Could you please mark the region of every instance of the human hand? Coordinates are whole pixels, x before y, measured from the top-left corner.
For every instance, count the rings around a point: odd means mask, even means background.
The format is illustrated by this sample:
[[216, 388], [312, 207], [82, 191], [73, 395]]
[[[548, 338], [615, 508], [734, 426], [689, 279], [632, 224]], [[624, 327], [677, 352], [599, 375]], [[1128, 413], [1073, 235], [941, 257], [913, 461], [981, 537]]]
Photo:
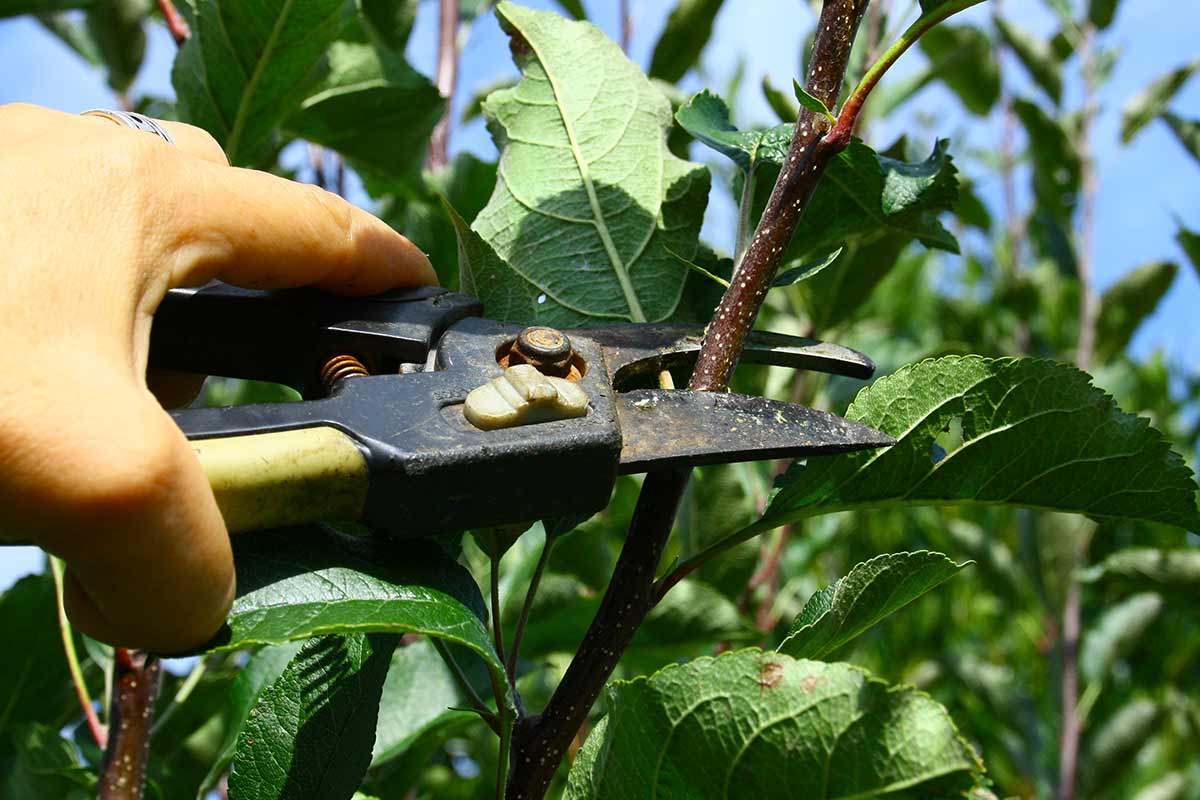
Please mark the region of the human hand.
[[214, 279], [256, 289], [310, 286], [345, 295], [371, 294], [392, 288], [437, 282], [428, 260], [414, 245], [373, 216], [314, 186], [298, 184], [268, 174], [229, 166], [217, 142], [198, 127], [162, 122], [178, 146], [98, 116], [76, 116], [27, 105], [0, 106], [0, 408], [0, 541], [30, 540], [66, 561], [65, 605], [75, 626], [103, 642], [176, 653], [205, 642], [223, 623], [235, 593], [229, 537], [198, 459], [155, 395], [170, 393], [146, 378], [151, 316], [169, 288], [204, 284]]

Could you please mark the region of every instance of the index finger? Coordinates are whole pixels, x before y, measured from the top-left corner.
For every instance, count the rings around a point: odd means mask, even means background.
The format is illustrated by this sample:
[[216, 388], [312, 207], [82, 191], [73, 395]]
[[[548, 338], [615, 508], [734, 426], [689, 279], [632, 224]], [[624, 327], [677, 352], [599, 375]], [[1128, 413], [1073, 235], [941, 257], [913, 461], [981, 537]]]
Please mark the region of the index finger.
[[395, 288], [437, 283], [437, 277], [427, 257], [414, 244], [373, 215], [316, 186], [296, 183], [267, 173], [196, 160], [187, 165], [187, 174], [172, 203], [174, 242], [167, 243], [176, 256], [171, 275], [171, 285], [200, 285], [216, 279], [248, 288], [272, 289], [311, 286], [342, 295], [367, 295]]

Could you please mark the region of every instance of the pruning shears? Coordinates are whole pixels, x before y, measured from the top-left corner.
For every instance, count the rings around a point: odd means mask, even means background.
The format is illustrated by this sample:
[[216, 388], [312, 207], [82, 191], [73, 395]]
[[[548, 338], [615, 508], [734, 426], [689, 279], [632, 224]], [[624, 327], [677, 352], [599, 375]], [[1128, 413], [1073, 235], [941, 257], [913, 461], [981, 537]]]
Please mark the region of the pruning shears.
[[[394, 537], [416, 537], [544, 519], [586, 516], [607, 506], [617, 476], [654, 469], [847, 452], [889, 446], [894, 439], [870, 427], [804, 406], [737, 394], [634, 388], [640, 377], [696, 360], [702, 330], [674, 324], [622, 324], [565, 331], [539, 326], [528, 328], [486, 319], [480, 302], [468, 295], [429, 287], [345, 300], [307, 290], [255, 291], [214, 283], [202, 288], [170, 290], [156, 313], [151, 340], [151, 367], [287, 384], [301, 392], [302, 401], [180, 410], [173, 417], [192, 443], [207, 473], [231, 533], [319, 521], [353, 520]], [[742, 360], [865, 378], [874, 373], [874, 363], [854, 350], [809, 339], [762, 332], [751, 334]]]

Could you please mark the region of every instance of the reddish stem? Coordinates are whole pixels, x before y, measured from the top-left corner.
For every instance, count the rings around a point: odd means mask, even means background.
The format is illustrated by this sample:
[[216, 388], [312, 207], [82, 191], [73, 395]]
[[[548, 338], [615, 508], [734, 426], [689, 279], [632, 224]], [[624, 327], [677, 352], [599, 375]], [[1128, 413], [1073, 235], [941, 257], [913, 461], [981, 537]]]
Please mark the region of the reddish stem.
[[435, 170], [447, 165], [449, 158], [450, 125], [453, 113], [453, 101], [456, 88], [459, 56], [457, 43], [459, 23], [459, 0], [440, 0], [438, 54], [435, 83], [446, 103], [445, 112], [433, 131], [425, 163], [426, 169]]
[[182, 46], [191, 35], [190, 27], [175, 7], [172, 0], [158, 0], [158, 5], [168, 29], [178, 46]]
[[161, 676], [161, 665], [156, 656], [123, 648], [115, 648], [113, 686], [110, 714], [110, 731], [101, 771], [98, 793], [99, 800], [141, 800], [145, 786], [155, 699], [158, 694]]

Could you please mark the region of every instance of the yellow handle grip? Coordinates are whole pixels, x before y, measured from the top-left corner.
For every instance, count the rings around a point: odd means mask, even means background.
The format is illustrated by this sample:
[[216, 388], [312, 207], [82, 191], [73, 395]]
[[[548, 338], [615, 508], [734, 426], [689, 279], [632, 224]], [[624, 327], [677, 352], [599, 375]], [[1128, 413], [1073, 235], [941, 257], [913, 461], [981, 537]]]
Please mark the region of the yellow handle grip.
[[369, 478], [366, 458], [349, 436], [331, 427], [315, 427], [296, 430], [194, 441], [192, 445], [208, 477], [229, 532], [235, 533], [321, 521], [348, 521], [360, 519], [365, 502]]

